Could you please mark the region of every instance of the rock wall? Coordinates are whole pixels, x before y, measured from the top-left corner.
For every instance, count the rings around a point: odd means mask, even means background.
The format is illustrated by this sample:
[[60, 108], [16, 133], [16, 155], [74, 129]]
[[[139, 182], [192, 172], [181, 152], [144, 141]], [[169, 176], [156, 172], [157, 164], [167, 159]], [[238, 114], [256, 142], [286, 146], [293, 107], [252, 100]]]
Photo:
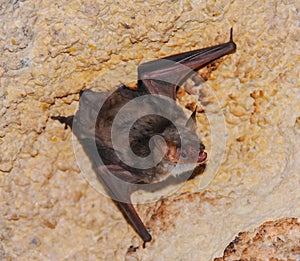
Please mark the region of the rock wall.
[[[254, 228], [266, 221], [286, 217], [300, 217], [300, 177], [299, 172], [300, 148], [299, 21], [299, 4], [294, 0], [270, 1], [237, 1], [221, 0], [210, 2], [193, 0], [171, 1], [124, 1], [74, 0], [68, 1], [17, 0], [1, 2], [0, 7], [0, 178], [0, 260], [210, 260], [222, 254], [225, 248], [238, 232]], [[137, 206], [141, 217], [152, 230], [153, 241], [144, 248], [140, 247], [134, 253], [128, 250], [131, 245], [138, 246], [142, 244], [111, 200], [96, 192], [81, 174], [74, 155], [70, 130], [64, 130], [63, 126], [49, 118], [53, 115], [72, 115], [77, 109], [80, 89], [91, 88], [102, 91], [112, 89], [116, 84], [135, 82], [137, 65], [145, 59], [152, 59], [228, 41], [229, 29], [233, 26], [237, 52], [226, 57], [209, 76], [206, 84], [214, 93], [222, 109], [227, 129], [226, 152], [221, 165], [212, 182], [205, 188], [199, 188], [200, 176], [190, 181], [170, 197], [154, 203]]]

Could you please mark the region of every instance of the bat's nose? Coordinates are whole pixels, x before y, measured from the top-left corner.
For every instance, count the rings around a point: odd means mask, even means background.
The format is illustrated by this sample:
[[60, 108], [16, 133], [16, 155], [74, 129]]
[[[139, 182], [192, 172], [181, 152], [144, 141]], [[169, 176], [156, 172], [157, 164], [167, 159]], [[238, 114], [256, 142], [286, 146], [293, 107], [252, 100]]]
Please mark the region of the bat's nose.
[[201, 143], [200, 144], [200, 151], [206, 150], [205, 149], [205, 145]]
[[207, 156], [207, 153], [203, 150], [205, 150], [205, 145], [201, 143], [200, 144], [200, 149], [198, 157], [197, 162], [200, 163], [206, 160]]

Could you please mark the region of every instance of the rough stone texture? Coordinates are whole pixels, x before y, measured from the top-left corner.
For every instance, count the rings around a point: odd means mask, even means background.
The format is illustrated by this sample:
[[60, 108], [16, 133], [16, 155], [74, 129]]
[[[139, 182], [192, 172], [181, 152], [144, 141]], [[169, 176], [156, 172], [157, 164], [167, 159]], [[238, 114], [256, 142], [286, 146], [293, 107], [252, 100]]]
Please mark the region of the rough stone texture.
[[[210, 2], [194, 0], [190, 1], [79, 1], [14, 0], [0, 2], [0, 147], [0, 216], [0, 260], [210, 260], [222, 255], [225, 248], [238, 232], [253, 229], [266, 221], [286, 217], [300, 217], [300, 177], [299, 173], [300, 155], [300, 93], [299, 38], [300, 32], [299, 3], [293, 0], [271, 1], [237, 1], [221, 0]], [[130, 246], [140, 246], [140, 241], [111, 200], [97, 193], [81, 175], [72, 149], [71, 132], [50, 119], [51, 115], [72, 115], [77, 108], [79, 91], [85, 88], [108, 90], [122, 82], [127, 83], [136, 80], [136, 66], [144, 59], [151, 59], [227, 41], [230, 26], [234, 26], [234, 37], [239, 49], [236, 53], [225, 58], [218, 68], [210, 74], [206, 83], [214, 93], [218, 100], [226, 121], [227, 135], [227, 149], [223, 162], [210, 185], [199, 189], [200, 177], [185, 184], [183, 188], [170, 197], [158, 202], [137, 206], [142, 218], [152, 230], [154, 240], [144, 248], [139, 247], [136, 252], [127, 251]]]
[[296, 218], [285, 218], [276, 221], [266, 222], [258, 228], [250, 232], [241, 232], [227, 247], [222, 258], [217, 258], [213, 261], [223, 261], [246, 260], [273, 260], [271, 261], [282, 260], [295, 261], [299, 260], [300, 252], [300, 224]]

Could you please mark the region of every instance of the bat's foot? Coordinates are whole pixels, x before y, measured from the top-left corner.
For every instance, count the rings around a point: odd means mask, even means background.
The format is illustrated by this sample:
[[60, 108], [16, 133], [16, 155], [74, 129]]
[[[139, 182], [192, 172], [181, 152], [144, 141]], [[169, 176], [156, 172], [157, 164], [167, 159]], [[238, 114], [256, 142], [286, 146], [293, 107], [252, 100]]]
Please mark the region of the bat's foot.
[[71, 129], [72, 127], [72, 125], [74, 116], [70, 116], [66, 117], [62, 116], [51, 116], [51, 119], [60, 121], [63, 124], [65, 124], [65, 128], [66, 130], [69, 125]]

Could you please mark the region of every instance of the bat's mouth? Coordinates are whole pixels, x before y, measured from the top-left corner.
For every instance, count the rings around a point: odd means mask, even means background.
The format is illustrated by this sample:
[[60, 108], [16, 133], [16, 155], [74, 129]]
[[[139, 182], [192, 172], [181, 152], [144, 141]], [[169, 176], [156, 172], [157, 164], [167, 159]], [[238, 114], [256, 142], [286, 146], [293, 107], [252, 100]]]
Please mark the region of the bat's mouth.
[[198, 158], [197, 163], [201, 163], [205, 161], [207, 158], [207, 153], [205, 151], [201, 150], [198, 156]]
[[201, 163], [205, 161], [207, 158], [207, 153], [205, 151], [205, 147], [201, 142], [200, 145], [200, 149], [198, 157], [197, 163]]

